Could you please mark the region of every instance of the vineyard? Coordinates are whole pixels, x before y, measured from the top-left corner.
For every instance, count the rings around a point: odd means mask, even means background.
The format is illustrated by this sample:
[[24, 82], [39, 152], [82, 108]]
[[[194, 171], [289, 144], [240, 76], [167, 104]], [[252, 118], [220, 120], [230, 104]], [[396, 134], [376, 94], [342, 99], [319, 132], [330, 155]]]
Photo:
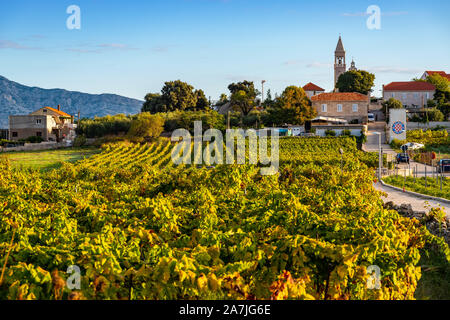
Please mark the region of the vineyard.
[[[372, 188], [377, 155], [358, 152], [354, 138], [284, 138], [280, 140], [280, 173], [273, 176], [261, 176], [257, 165], [177, 166], [171, 163], [172, 146], [167, 139], [150, 144], [119, 143], [104, 145], [103, 152], [76, 163], [65, 163], [59, 168], [48, 172], [14, 169], [4, 160], [0, 165], [0, 299], [300, 299], [412, 299], [421, 275], [420, 250], [426, 246], [433, 246], [449, 260], [450, 252], [444, 241], [432, 235], [418, 221], [402, 217], [395, 211], [384, 209], [379, 193]], [[75, 264], [81, 268], [81, 290], [71, 290], [66, 286], [67, 268]], [[381, 269], [381, 290], [371, 290], [367, 285], [367, 269], [374, 264]], [[199, 153], [191, 153], [191, 159], [201, 157]]]

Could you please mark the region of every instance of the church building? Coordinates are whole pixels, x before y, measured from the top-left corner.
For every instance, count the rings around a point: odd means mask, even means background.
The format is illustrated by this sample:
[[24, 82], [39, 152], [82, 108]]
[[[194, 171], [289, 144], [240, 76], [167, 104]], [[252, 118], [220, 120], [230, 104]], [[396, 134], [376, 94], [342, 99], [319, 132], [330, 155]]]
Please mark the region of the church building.
[[[339, 38], [337, 46], [335, 52], [334, 76], [334, 86], [336, 89], [336, 85], [340, 75], [341, 75], [347, 71], [346, 64], [346, 52], [344, 48], [341, 36], [339, 36]], [[351, 66], [348, 71], [356, 71], [357, 69], [355, 63], [352, 58]]]

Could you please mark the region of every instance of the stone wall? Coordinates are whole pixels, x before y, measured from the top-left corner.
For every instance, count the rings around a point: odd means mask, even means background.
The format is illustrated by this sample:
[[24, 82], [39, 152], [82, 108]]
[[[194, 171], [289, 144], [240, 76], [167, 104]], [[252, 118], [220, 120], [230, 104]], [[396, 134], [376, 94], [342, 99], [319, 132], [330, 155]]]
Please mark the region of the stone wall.
[[438, 221], [436, 217], [431, 214], [424, 211], [413, 211], [411, 204], [403, 204], [399, 206], [396, 205], [392, 202], [388, 202], [385, 204], [385, 208], [395, 210], [401, 215], [405, 217], [412, 218], [416, 219], [426, 226], [430, 233], [439, 237], [443, 237], [448, 244], [450, 244], [450, 220], [447, 216], [443, 221]]
[[7, 148], [0, 147], [0, 152], [8, 152], [29, 151], [48, 150], [62, 148], [71, 146], [66, 143], [46, 142], [41, 142], [43, 143], [30, 144], [32, 143], [27, 143], [26, 142], [24, 146], [17, 147]]

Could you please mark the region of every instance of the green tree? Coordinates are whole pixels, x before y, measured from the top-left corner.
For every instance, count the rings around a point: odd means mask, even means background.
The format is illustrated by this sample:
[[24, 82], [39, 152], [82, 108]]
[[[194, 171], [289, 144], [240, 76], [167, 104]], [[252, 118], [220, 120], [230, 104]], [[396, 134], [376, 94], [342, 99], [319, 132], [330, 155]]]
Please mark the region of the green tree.
[[428, 121], [438, 121], [436, 122], [444, 121], [444, 115], [441, 111], [436, 108], [432, 109], [426, 110], [427, 116]]
[[297, 125], [302, 125], [308, 120], [313, 119], [317, 114], [316, 110], [312, 106], [311, 102], [308, 98], [305, 92], [301, 87], [293, 86], [288, 86], [283, 92], [274, 105], [274, 106], [268, 109], [268, 118], [266, 121], [279, 125], [286, 123]]
[[198, 111], [211, 109], [210, 108], [210, 103], [208, 99], [207, 99], [203, 90], [200, 89], [195, 91], [196, 96], [197, 100], [196, 106], [195, 106], [194, 110]]
[[386, 109], [384, 110], [395, 109], [400, 109], [404, 108], [403, 104], [398, 100], [394, 98], [391, 98], [387, 101], [382, 103], [382, 106]]
[[434, 100], [439, 104], [437, 105], [442, 105], [450, 101], [450, 81], [446, 78], [438, 74], [434, 74], [434, 75], [427, 77], [426, 81], [432, 84], [436, 87], [436, 91], [434, 96]]
[[147, 138], [155, 138], [160, 136], [163, 131], [164, 127], [164, 119], [159, 115], [152, 114], [145, 112], [138, 115], [137, 118], [132, 121], [130, 129], [128, 133], [129, 138], [135, 141], [141, 141]]
[[193, 110], [198, 109], [203, 110], [209, 108], [209, 102], [206, 98], [204, 92], [201, 90], [194, 90], [194, 87], [185, 82], [178, 80], [175, 81], [165, 82], [160, 94], [151, 93], [146, 95], [144, 104], [142, 110], [144, 112], [158, 113], [161, 112], [169, 112], [177, 110]]
[[160, 111], [162, 107], [162, 103], [161, 94], [157, 93], [150, 93], [145, 96], [145, 101], [141, 111], [144, 112], [156, 113]]
[[341, 92], [357, 92], [365, 95], [369, 93], [374, 85], [375, 75], [366, 71], [362, 70], [352, 70], [344, 73], [339, 77], [335, 87]]
[[233, 83], [228, 86], [231, 94], [230, 100], [232, 107], [236, 110], [241, 111], [242, 115], [246, 116], [255, 108], [256, 104], [256, 98], [259, 94], [258, 90], [255, 89], [253, 82], [247, 81], [242, 81], [244, 82]]
[[389, 116], [388, 116], [390, 108], [391, 109], [400, 109], [404, 108], [403, 104], [398, 100], [394, 98], [390, 98], [389, 100], [382, 103], [383, 108], [382, 109], [386, 119], [386, 122], [389, 123]]
[[263, 102], [263, 106], [264, 108], [268, 108], [273, 107], [275, 103], [275, 99], [273, 99], [272, 94], [270, 88], [267, 92], [267, 94], [265, 100]]
[[228, 97], [225, 93], [222, 93], [220, 96], [219, 100], [216, 104], [216, 106], [221, 106], [229, 102]]

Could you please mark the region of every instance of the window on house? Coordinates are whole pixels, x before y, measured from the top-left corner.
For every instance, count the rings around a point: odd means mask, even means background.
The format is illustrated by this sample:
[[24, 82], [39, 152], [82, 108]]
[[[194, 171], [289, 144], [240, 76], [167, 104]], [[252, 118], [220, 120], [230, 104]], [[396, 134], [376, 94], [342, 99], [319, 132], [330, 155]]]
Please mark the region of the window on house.
[[353, 104], [352, 108], [353, 112], [358, 112], [358, 104]]
[[47, 109], [43, 109], [43, 112], [46, 113], [47, 111]]
[[406, 100], [407, 96], [406, 92], [405, 94], [404, 92], [402, 95], [403, 100]]
[[322, 112], [327, 112], [327, 104], [322, 104]]
[[419, 93], [415, 92], [417, 93], [414, 93], [414, 98], [417, 99], [419, 98]]
[[393, 99], [395, 95], [393, 94], [395, 93], [391, 93], [391, 96]]
[[36, 136], [38, 137], [42, 137], [42, 132], [36, 132]]
[[426, 99], [429, 100], [430, 98], [429, 99], [430, 95], [428, 92], [424, 95], [426, 95]]
[[337, 110], [338, 112], [342, 112], [343, 111], [343, 107], [342, 104], [338, 104], [337, 106]]
[[18, 137], [18, 132], [12, 132], [12, 137]]
[[41, 124], [42, 123], [42, 119], [37, 119], [36, 122], [37, 124]]

